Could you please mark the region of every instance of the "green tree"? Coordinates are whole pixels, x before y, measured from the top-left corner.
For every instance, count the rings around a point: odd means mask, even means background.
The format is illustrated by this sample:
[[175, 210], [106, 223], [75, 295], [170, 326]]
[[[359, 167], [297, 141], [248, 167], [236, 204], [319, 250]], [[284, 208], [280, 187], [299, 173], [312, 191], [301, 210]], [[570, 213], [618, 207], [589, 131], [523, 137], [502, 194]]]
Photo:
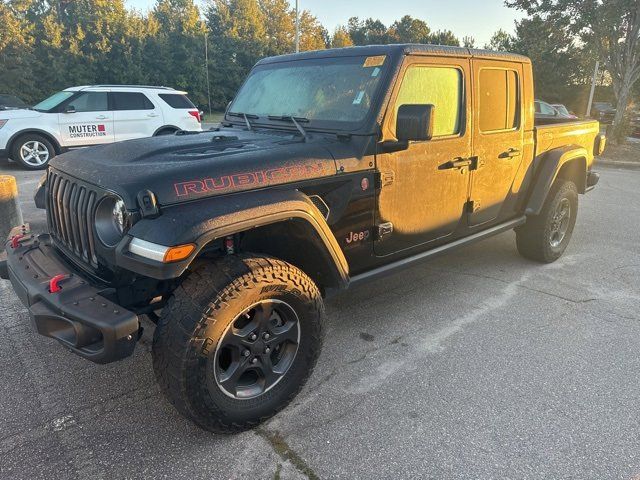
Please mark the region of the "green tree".
[[471, 36], [464, 36], [462, 40], [462, 45], [466, 48], [475, 48], [475, 38]]
[[460, 42], [458, 38], [454, 35], [452, 31], [448, 30], [440, 30], [430, 35], [428, 43], [439, 45], [460, 46]]
[[613, 88], [617, 101], [617, 111], [614, 121], [614, 137], [622, 138], [620, 127], [630, 100], [633, 87], [640, 78], [640, 0], [518, 0], [507, 0], [506, 5], [526, 11], [530, 16], [537, 15], [550, 22], [558, 29], [564, 29], [574, 38], [597, 53], [604, 62], [613, 82]]
[[387, 44], [389, 41], [388, 29], [381, 21], [370, 18], [362, 21], [357, 17], [351, 17], [348, 21], [347, 29], [349, 34], [355, 45]]
[[24, 19], [16, 15], [10, 4], [1, 1], [0, 6], [0, 73], [0, 92], [17, 94], [27, 101], [35, 100], [33, 95], [34, 87], [32, 66], [33, 62], [32, 51], [33, 42], [30, 33], [30, 27]]
[[196, 103], [202, 105], [206, 103], [206, 93], [204, 62], [204, 48], [205, 34], [204, 25], [200, 19], [200, 12], [193, 0], [158, 0], [154, 9], [150, 14], [154, 35], [148, 39], [146, 47], [148, 71], [147, 76], [152, 83], [188, 90]]
[[389, 29], [389, 33], [388, 36], [399, 43], [429, 43], [431, 30], [424, 21], [414, 18], [409, 15], [405, 15], [399, 20], [393, 23]]
[[224, 108], [228, 102], [234, 95], [247, 73], [255, 63], [269, 52], [266, 26], [264, 13], [256, 0], [213, 0], [207, 13], [207, 21], [210, 32], [209, 40], [212, 63], [210, 67], [212, 86], [212, 100], [215, 108]]
[[499, 29], [499, 30], [495, 32], [487, 44], [485, 44], [484, 48], [489, 50], [500, 51], [512, 51], [513, 49], [514, 37], [503, 29]]

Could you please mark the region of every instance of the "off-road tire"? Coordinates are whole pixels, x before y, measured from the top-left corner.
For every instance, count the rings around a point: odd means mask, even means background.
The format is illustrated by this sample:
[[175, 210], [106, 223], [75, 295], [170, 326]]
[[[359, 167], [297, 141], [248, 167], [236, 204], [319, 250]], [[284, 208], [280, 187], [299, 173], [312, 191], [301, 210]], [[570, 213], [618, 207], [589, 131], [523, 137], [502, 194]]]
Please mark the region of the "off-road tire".
[[[26, 169], [31, 170], [38, 170], [45, 169], [49, 163], [56, 155], [56, 150], [52, 143], [44, 136], [37, 134], [28, 133], [21, 136], [14, 141], [11, 147], [10, 154], [10, 158]], [[32, 144], [36, 142], [47, 150], [48, 154], [48, 158], [42, 164], [36, 165], [30, 163], [22, 158], [21, 151], [23, 146], [30, 143]]]
[[[552, 186], [540, 214], [528, 217], [526, 224], [516, 228], [516, 242], [519, 253], [526, 258], [543, 263], [551, 263], [557, 260], [563, 254], [569, 243], [576, 221], [578, 209], [578, 198], [577, 187], [572, 181], [557, 179]], [[570, 209], [568, 222], [566, 226], [566, 230], [561, 241], [557, 242], [558, 237], [554, 237], [556, 216], [561, 205], [568, 205]]]
[[[155, 331], [152, 351], [154, 372], [162, 391], [179, 412], [206, 430], [218, 433], [234, 433], [255, 427], [281, 410], [296, 396], [312, 372], [321, 349], [324, 331], [324, 307], [319, 289], [307, 275], [293, 265], [271, 257], [256, 255], [228, 256], [220, 260], [201, 264], [193, 269], [186, 280], [175, 290], [162, 312]], [[222, 338], [239, 315], [256, 302], [270, 300], [285, 302], [292, 307], [299, 320], [299, 339], [297, 351], [289, 368], [273, 387], [256, 397], [240, 399], [228, 396], [211, 373], [215, 365], [215, 352]]]

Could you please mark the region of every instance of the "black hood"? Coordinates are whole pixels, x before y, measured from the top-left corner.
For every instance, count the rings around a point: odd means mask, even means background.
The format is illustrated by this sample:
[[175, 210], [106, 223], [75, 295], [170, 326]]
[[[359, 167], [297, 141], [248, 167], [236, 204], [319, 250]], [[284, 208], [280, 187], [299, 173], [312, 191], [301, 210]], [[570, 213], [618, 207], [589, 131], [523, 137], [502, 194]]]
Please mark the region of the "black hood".
[[338, 142], [331, 137], [317, 134], [305, 142], [300, 135], [274, 130], [249, 131], [238, 128], [225, 128], [219, 131], [211, 131], [195, 134], [164, 136], [122, 142], [108, 145], [76, 150], [54, 158], [50, 164], [53, 168], [87, 182], [119, 194], [129, 208], [134, 207], [137, 193], [148, 189], [155, 194], [159, 204], [166, 205], [216, 195], [260, 188], [267, 186], [336, 175], [336, 163], [330, 151], [331, 146]]

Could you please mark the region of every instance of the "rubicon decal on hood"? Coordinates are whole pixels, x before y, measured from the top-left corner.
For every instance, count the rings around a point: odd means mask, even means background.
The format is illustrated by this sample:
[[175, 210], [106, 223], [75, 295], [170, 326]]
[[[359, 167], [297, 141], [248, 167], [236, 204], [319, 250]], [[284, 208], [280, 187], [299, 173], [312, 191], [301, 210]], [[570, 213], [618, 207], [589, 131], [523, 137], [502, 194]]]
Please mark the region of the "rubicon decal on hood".
[[106, 128], [104, 124], [85, 124], [83, 125], [69, 125], [69, 134], [70, 138], [84, 138], [103, 137], [107, 135]]
[[251, 172], [245, 172], [178, 183], [174, 184], [176, 195], [182, 197], [204, 194], [210, 192], [238, 191], [263, 186], [285, 183], [310, 178], [322, 177], [327, 174], [326, 170], [326, 164], [318, 163], [287, 166]]

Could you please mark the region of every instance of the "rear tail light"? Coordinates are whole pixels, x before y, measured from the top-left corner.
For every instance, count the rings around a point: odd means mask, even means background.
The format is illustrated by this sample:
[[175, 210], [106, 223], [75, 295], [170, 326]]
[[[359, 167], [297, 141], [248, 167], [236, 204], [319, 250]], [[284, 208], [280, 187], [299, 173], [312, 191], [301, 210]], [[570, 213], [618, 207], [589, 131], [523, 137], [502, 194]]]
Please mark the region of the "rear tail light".
[[195, 110], [190, 110], [192, 111], [188, 111], [189, 114], [195, 118], [199, 122], [201, 122], [201, 116], [199, 111]]

